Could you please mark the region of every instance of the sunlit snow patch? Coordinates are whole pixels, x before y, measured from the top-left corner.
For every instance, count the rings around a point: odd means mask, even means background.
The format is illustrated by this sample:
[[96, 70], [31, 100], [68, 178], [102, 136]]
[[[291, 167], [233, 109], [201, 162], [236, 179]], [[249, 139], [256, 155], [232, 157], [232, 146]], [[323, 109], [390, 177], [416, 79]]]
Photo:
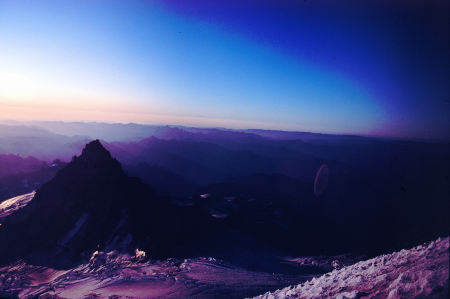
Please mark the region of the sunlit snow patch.
[[0, 203], [0, 219], [10, 215], [20, 209], [26, 206], [33, 198], [35, 194], [35, 190], [33, 192], [14, 197], [4, 201]]

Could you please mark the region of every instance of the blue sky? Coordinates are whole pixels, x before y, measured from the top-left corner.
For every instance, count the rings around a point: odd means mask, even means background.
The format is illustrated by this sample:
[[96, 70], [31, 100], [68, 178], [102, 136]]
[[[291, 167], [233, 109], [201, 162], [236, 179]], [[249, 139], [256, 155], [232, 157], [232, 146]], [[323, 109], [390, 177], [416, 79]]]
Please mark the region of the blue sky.
[[0, 1], [0, 110], [4, 118], [86, 120], [177, 124], [242, 128], [264, 128], [416, 138], [449, 139], [448, 67], [449, 34], [444, 9], [449, 7], [445, 2], [394, 1], [340, 2], [339, 6], [330, 1], [78, 1]]

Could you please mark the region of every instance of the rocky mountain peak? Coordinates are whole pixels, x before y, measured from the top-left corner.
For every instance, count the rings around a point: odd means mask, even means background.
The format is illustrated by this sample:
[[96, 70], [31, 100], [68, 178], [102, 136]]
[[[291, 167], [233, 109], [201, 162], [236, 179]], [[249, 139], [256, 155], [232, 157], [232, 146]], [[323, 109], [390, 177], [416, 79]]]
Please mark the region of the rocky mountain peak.
[[92, 160], [101, 160], [110, 159], [112, 158], [110, 153], [105, 148], [98, 139], [88, 143], [82, 151], [80, 158]]

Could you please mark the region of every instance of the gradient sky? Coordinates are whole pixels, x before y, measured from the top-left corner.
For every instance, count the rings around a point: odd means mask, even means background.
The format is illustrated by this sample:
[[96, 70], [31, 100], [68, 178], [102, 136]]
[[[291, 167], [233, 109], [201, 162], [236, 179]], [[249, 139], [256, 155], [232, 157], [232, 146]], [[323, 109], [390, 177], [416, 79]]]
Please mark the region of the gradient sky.
[[306, 0], [252, 1], [246, 0], [208, 1], [0, 1], [0, 119], [85, 120], [214, 126], [237, 128], [262, 128], [416, 138], [449, 139], [449, 68], [450, 36], [448, 19], [449, 1], [336, 1]]

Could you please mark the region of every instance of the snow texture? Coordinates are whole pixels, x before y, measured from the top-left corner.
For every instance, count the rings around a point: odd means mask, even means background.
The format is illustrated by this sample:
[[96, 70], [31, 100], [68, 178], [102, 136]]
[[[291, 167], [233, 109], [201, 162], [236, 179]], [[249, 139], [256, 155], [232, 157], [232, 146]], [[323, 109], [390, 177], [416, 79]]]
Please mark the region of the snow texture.
[[189, 259], [150, 260], [146, 252], [136, 249], [135, 255], [120, 254], [116, 251], [107, 252], [95, 251], [89, 261], [72, 269], [60, 270], [40, 266], [30, 265], [21, 260], [0, 269], [0, 298], [129, 298], [245, 298], [263, 292], [309, 279], [311, 275], [306, 276], [274, 275], [270, 273], [249, 271], [211, 257], [201, 257]]
[[33, 190], [33, 192], [14, 197], [4, 201], [0, 202], [0, 219], [10, 215], [17, 211], [18, 210], [24, 207], [34, 198], [35, 193]]
[[346, 267], [331, 272], [298, 285], [267, 293], [254, 298], [266, 299], [289, 298], [415, 298], [448, 298], [449, 262], [449, 236], [408, 250], [403, 250], [390, 254], [384, 255]]

